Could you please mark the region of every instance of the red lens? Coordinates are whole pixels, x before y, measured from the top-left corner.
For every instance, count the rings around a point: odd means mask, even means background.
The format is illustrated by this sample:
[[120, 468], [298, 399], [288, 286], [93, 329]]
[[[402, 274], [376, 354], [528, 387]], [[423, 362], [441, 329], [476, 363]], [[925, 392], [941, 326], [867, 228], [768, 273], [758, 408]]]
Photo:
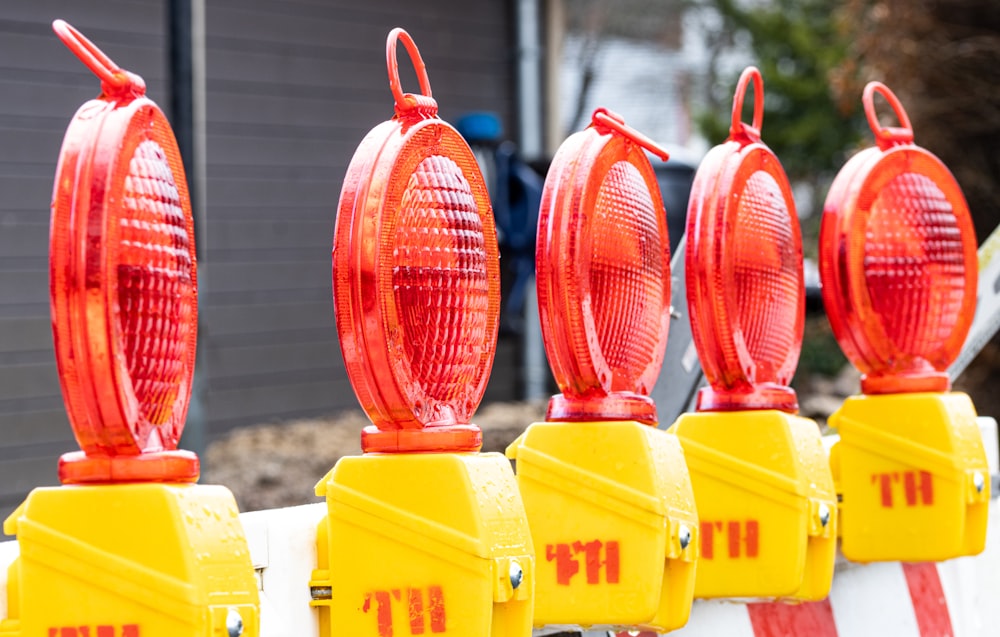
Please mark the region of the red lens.
[[193, 222], [182, 163], [172, 132], [162, 112], [131, 83], [116, 87], [119, 92], [83, 105], [67, 131], [58, 165], [53, 203], [50, 254], [51, 302], [57, 365], [71, 423], [83, 453], [64, 456], [59, 473], [64, 482], [140, 480], [196, 480], [199, 466], [195, 455], [175, 450], [184, 425], [192, 380], [197, 332], [197, 293]]
[[653, 170], [642, 147], [630, 135], [634, 134], [617, 119], [621, 132], [604, 125], [600, 110], [595, 116], [595, 125], [567, 139], [555, 157], [543, 190], [536, 257], [540, 312], [546, 350], [562, 394], [551, 399], [548, 417], [553, 420], [588, 420], [629, 419], [656, 423], [655, 408], [648, 395], [659, 373], [669, 325], [669, 244], [662, 201]]
[[[688, 211], [686, 281], [693, 336], [710, 387], [699, 393], [698, 410], [777, 409], [794, 412], [798, 407], [794, 391], [787, 386], [794, 373], [801, 345], [804, 322], [804, 290], [801, 237], [788, 180], [776, 157], [758, 138], [762, 114], [758, 112], [752, 127], [739, 123], [737, 107], [730, 140], [710, 151], [696, 175]], [[762, 84], [756, 69], [745, 71], [734, 101], [741, 106], [748, 81], [755, 80], [758, 108], [762, 110]]]
[[[341, 196], [334, 245], [333, 273], [338, 332], [350, 379], [362, 405], [375, 425], [363, 432], [364, 451], [455, 451], [479, 449], [482, 432], [468, 422], [482, 398], [495, 352], [499, 313], [499, 270], [497, 240], [488, 193], [472, 151], [452, 127], [436, 118], [436, 103], [425, 95], [397, 103], [397, 118], [373, 129], [361, 144], [352, 160]], [[393, 56], [396, 36], [402, 38], [414, 56], [416, 49], [399, 29], [389, 36]]]
[[194, 361], [193, 334], [197, 324], [191, 320], [197, 311], [194, 291], [194, 253], [188, 226], [190, 215], [186, 217], [173, 173], [163, 148], [152, 139], [146, 139], [140, 143], [128, 164], [122, 212], [119, 218], [119, 235], [117, 260], [119, 325], [123, 338], [129, 377], [132, 381], [139, 418], [155, 426], [172, 425], [167, 436], [175, 446], [183, 421], [183, 414], [175, 418], [176, 398], [186, 391], [185, 381], [189, 380]]
[[[433, 155], [421, 161], [411, 176], [402, 197], [390, 280], [383, 282], [378, 294], [394, 293], [399, 312], [406, 358], [410, 361], [413, 377], [423, 392], [441, 402], [466, 401], [467, 384], [483, 373], [481, 355], [472, 344], [487, 341], [491, 299], [486, 267], [487, 253], [483, 225], [472, 190], [460, 167], [449, 156]], [[458, 405], [463, 418], [472, 417], [465, 405]]]
[[[945, 371], [959, 352], [972, 321], [976, 300], [976, 243], [970, 215], [959, 186], [945, 166], [929, 152], [912, 144], [912, 131], [897, 99], [882, 85], [875, 83], [866, 88], [865, 104], [881, 147], [863, 151], [849, 162], [835, 180], [825, 205], [820, 241], [821, 272], [824, 298], [833, 330], [847, 356], [863, 373], [862, 389], [867, 393], [947, 390], [950, 384]], [[885, 94], [905, 125], [901, 129], [881, 129], [874, 118], [873, 92]]]

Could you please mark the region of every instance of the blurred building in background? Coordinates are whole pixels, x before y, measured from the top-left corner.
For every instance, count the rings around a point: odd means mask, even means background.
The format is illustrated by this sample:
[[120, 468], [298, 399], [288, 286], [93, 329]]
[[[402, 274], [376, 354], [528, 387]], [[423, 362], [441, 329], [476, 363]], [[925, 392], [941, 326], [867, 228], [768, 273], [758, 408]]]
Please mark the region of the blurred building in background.
[[[199, 246], [200, 342], [195, 404], [186, 434], [206, 439], [238, 426], [357, 409], [338, 347], [331, 296], [331, 244], [341, 181], [356, 147], [368, 130], [393, 114], [384, 55], [386, 35], [393, 26], [404, 26], [419, 44], [443, 118], [453, 121], [467, 111], [493, 110], [509, 131], [518, 131], [518, 72], [517, 3], [476, 0], [407, 1], [187, 0], [43, 0], [5, 4], [0, 11], [0, 456], [0, 513], [9, 512], [32, 486], [55, 483], [57, 455], [76, 448], [63, 405], [53, 354], [49, 313], [48, 230], [52, 183], [63, 133], [76, 109], [99, 92], [99, 82], [54, 36], [49, 26], [54, 18], [65, 18], [106, 51], [116, 62], [146, 78], [149, 96], [162, 106], [176, 127], [186, 114], [171, 111], [177, 88], [169, 20], [178, 6], [194, 13], [194, 29], [180, 32], [193, 42], [195, 75], [202, 63], [204, 83], [194, 85], [194, 140], [188, 153], [189, 181], [202, 194], [195, 200]], [[513, 369], [498, 369], [490, 394], [493, 398], [514, 398]], [[402, 50], [399, 54], [404, 90], [417, 91], [417, 82]], [[541, 35], [545, 12], [535, 3], [520, 3], [537, 13], [534, 27]], [[538, 56], [540, 41], [527, 43]], [[192, 169], [191, 154], [200, 154]]]

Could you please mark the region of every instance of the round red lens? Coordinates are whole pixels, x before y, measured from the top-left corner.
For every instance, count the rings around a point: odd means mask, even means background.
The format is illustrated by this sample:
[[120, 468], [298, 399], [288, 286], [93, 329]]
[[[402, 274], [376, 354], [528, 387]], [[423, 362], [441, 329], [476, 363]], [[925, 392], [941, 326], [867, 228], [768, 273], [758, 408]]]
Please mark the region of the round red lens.
[[[422, 160], [410, 176], [401, 199], [392, 259], [392, 277], [379, 285], [379, 295], [394, 294], [399, 317], [405, 356], [416, 391], [435, 403], [414, 406], [429, 414], [426, 422], [471, 418], [474, 408], [473, 400], [468, 391], [469, 383], [483, 376], [484, 352], [474, 344], [490, 342], [491, 302], [491, 286], [487, 279], [487, 259], [497, 257], [488, 253], [480, 206], [463, 171], [455, 161], [446, 155], [432, 155]], [[433, 409], [450, 410], [455, 414], [433, 413]]]
[[145, 139], [137, 147], [128, 164], [121, 215], [118, 219], [118, 242], [117, 259], [118, 299], [118, 326], [125, 341], [123, 347], [139, 420], [161, 428], [159, 437], [175, 447], [183, 425], [183, 414], [177, 414], [177, 397], [186, 392], [185, 382], [190, 380], [194, 354], [193, 341], [196, 307], [193, 245], [189, 233], [190, 211], [186, 216], [174, 175], [163, 148], [154, 139]]
[[[820, 261], [824, 299], [834, 332], [849, 359], [863, 372], [862, 389], [867, 393], [922, 391], [946, 391], [950, 385], [946, 370], [960, 350], [972, 321], [976, 300], [976, 243], [970, 215], [960, 188], [946, 167], [933, 155], [912, 143], [913, 134], [901, 105], [886, 87], [874, 82], [866, 88], [864, 103], [879, 146], [862, 151], [845, 166], [832, 185], [824, 210], [820, 241]], [[876, 91], [887, 98], [903, 125], [899, 128], [880, 128], [872, 104]]]
[[663, 205], [653, 170], [643, 148], [653, 144], [625, 126], [618, 117], [600, 108], [595, 114], [593, 126], [568, 138], [556, 155], [545, 184], [539, 220], [536, 259], [539, 304], [545, 347], [561, 393], [550, 401], [549, 420], [591, 420], [628, 419], [656, 423], [655, 408], [648, 394], [658, 376], [667, 338], [670, 296], [669, 245]]
[[[83, 453], [65, 455], [59, 464], [62, 482], [145, 480], [196, 480], [199, 462], [192, 453], [175, 451], [184, 425], [192, 380], [197, 332], [197, 293], [193, 222], [181, 158], [168, 123], [156, 104], [143, 97], [141, 81], [115, 67], [108, 74], [127, 80], [81, 108], [67, 131], [59, 161], [53, 203], [50, 254], [51, 301], [57, 365], [71, 423]], [[56, 23], [56, 30], [75, 52], [97, 49], [68, 25]]]
[[482, 432], [468, 422], [482, 398], [495, 352], [499, 313], [499, 256], [491, 206], [484, 180], [470, 148], [453, 128], [436, 117], [436, 109], [417, 49], [404, 31], [396, 29], [389, 36], [388, 56], [394, 94], [398, 88], [395, 60], [396, 39], [401, 39], [414, 58], [425, 95], [396, 94], [396, 117], [370, 131], [352, 160], [340, 199], [334, 245], [333, 276], [338, 332], [351, 383], [374, 426], [366, 429], [362, 440], [364, 451], [458, 451], [479, 449]]
[[[788, 180], [775, 155], [759, 140], [763, 105], [762, 81], [756, 68], [745, 71], [737, 88], [730, 139], [707, 154], [696, 176], [689, 205], [685, 269], [693, 337], [710, 386], [699, 393], [697, 407], [702, 410], [779, 409], [792, 412], [798, 409], [794, 391], [787, 386], [795, 372], [804, 328], [804, 289], [801, 236]], [[753, 80], [756, 96], [753, 126], [739, 122], [745, 89]]]

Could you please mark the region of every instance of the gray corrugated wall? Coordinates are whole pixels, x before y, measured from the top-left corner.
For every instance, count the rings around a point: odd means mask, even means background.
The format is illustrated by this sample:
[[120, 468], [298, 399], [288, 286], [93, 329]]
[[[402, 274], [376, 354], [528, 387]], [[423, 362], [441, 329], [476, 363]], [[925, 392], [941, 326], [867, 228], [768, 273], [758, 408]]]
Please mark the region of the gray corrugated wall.
[[[442, 116], [453, 121], [466, 110], [496, 109], [509, 128], [512, 118], [512, 55], [509, 4], [493, 0], [371, 1], [206, 0], [207, 63], [207, 221], [201, 309], [203, 337], [200, 355], [206, 361], [206, 413], [210, 436], [242, 425], [356, 408], [337, 345], [330, 291], [330, 248], [341, 179], [362, 135], [393, 112], [384, 62], [385, 36], [394, 25], [407, 27], [422, 51]], [[115, 61], [146, 78], [149, 96], [166, 108], [165, 0], [36, 0], [5, 3], [0, 11], [0, 453], [0, 515], [10, 511], [32, 486], [55, 483], [57, 454], [76, 448], [64, 413], [52, 352], [48, 310], [47, 239], [52, 180], [62, 135], [77, 106], [98, 93], [98, 82], [51, 33], [50, 22], [58, 16], [68, 20], [101, 46]], [[510, 396], [510, 370], [496, 370], [490, 392], [495, 397]], [[416, 91], [416, 81], [400, 50], [404, 90]]]
[[[497, 109], [510, 122], [512, 64], [506, 3], [492, 0], [419, 2], [405, 0], [318, 2], [275, 0], [208, 0], [206, 20], [208, 200], [206, 290], [201, 307], [206, 331], [203, 349], [209, 380], [206, 404], [210, 435], [247, 422], [320, 414], [357, 405], [344, 371], [333, 320], [330, 272], [330, 250], [341, 181], [355, 148], [366, 131], [393, 114], [385, 63], [385, 38], [392, 26], [405, 26], [420, 48], [443, 117], [453, 120], [467, 110]], [[399, 46], [404, 90], [417, 91], [417, 79], [404, 61], [406, 50]]]
[[99, 81], [55, 38], [50, 26], [52, 19], [62, 16], [99, 43], [112, 58], [145, 76], [150, 96], [161, 101], [165, 91], [164, 10], [161, 0], [74, 2], [66, 0], [34, 0], [30, 2], [5, 2], [0, 10], [0, 515], [10, 511], [32, 486], [56, 483], [56, 460], [59, 453], [77, 448], [66, 418], [53, 356], [48, 297], [48, 223], [54, 171], [63, 133], [78, 106], [99, 93]]

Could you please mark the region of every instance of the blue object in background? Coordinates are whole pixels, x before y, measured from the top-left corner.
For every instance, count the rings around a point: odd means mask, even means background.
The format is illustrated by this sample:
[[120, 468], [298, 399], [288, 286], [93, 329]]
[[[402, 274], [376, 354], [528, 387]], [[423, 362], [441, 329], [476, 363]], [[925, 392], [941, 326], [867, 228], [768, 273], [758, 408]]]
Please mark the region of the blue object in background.
[[473, 112], [460, 117], [455, 126], [469, 143], [480, 165], [489, 191], [498, 233], [498, 240], [502, 259], [501, 264], [507, 283], [501, 309], [500, 329], [502, 333], [521, 335], [524, 328], [524, 303], [535, 265], [535, 246], [538, 216], [543, 186], [543, 179], [518, 156], [516, 147], [511, 141], [502, 141], [503, 127], [497, 115], [490, 112]]

